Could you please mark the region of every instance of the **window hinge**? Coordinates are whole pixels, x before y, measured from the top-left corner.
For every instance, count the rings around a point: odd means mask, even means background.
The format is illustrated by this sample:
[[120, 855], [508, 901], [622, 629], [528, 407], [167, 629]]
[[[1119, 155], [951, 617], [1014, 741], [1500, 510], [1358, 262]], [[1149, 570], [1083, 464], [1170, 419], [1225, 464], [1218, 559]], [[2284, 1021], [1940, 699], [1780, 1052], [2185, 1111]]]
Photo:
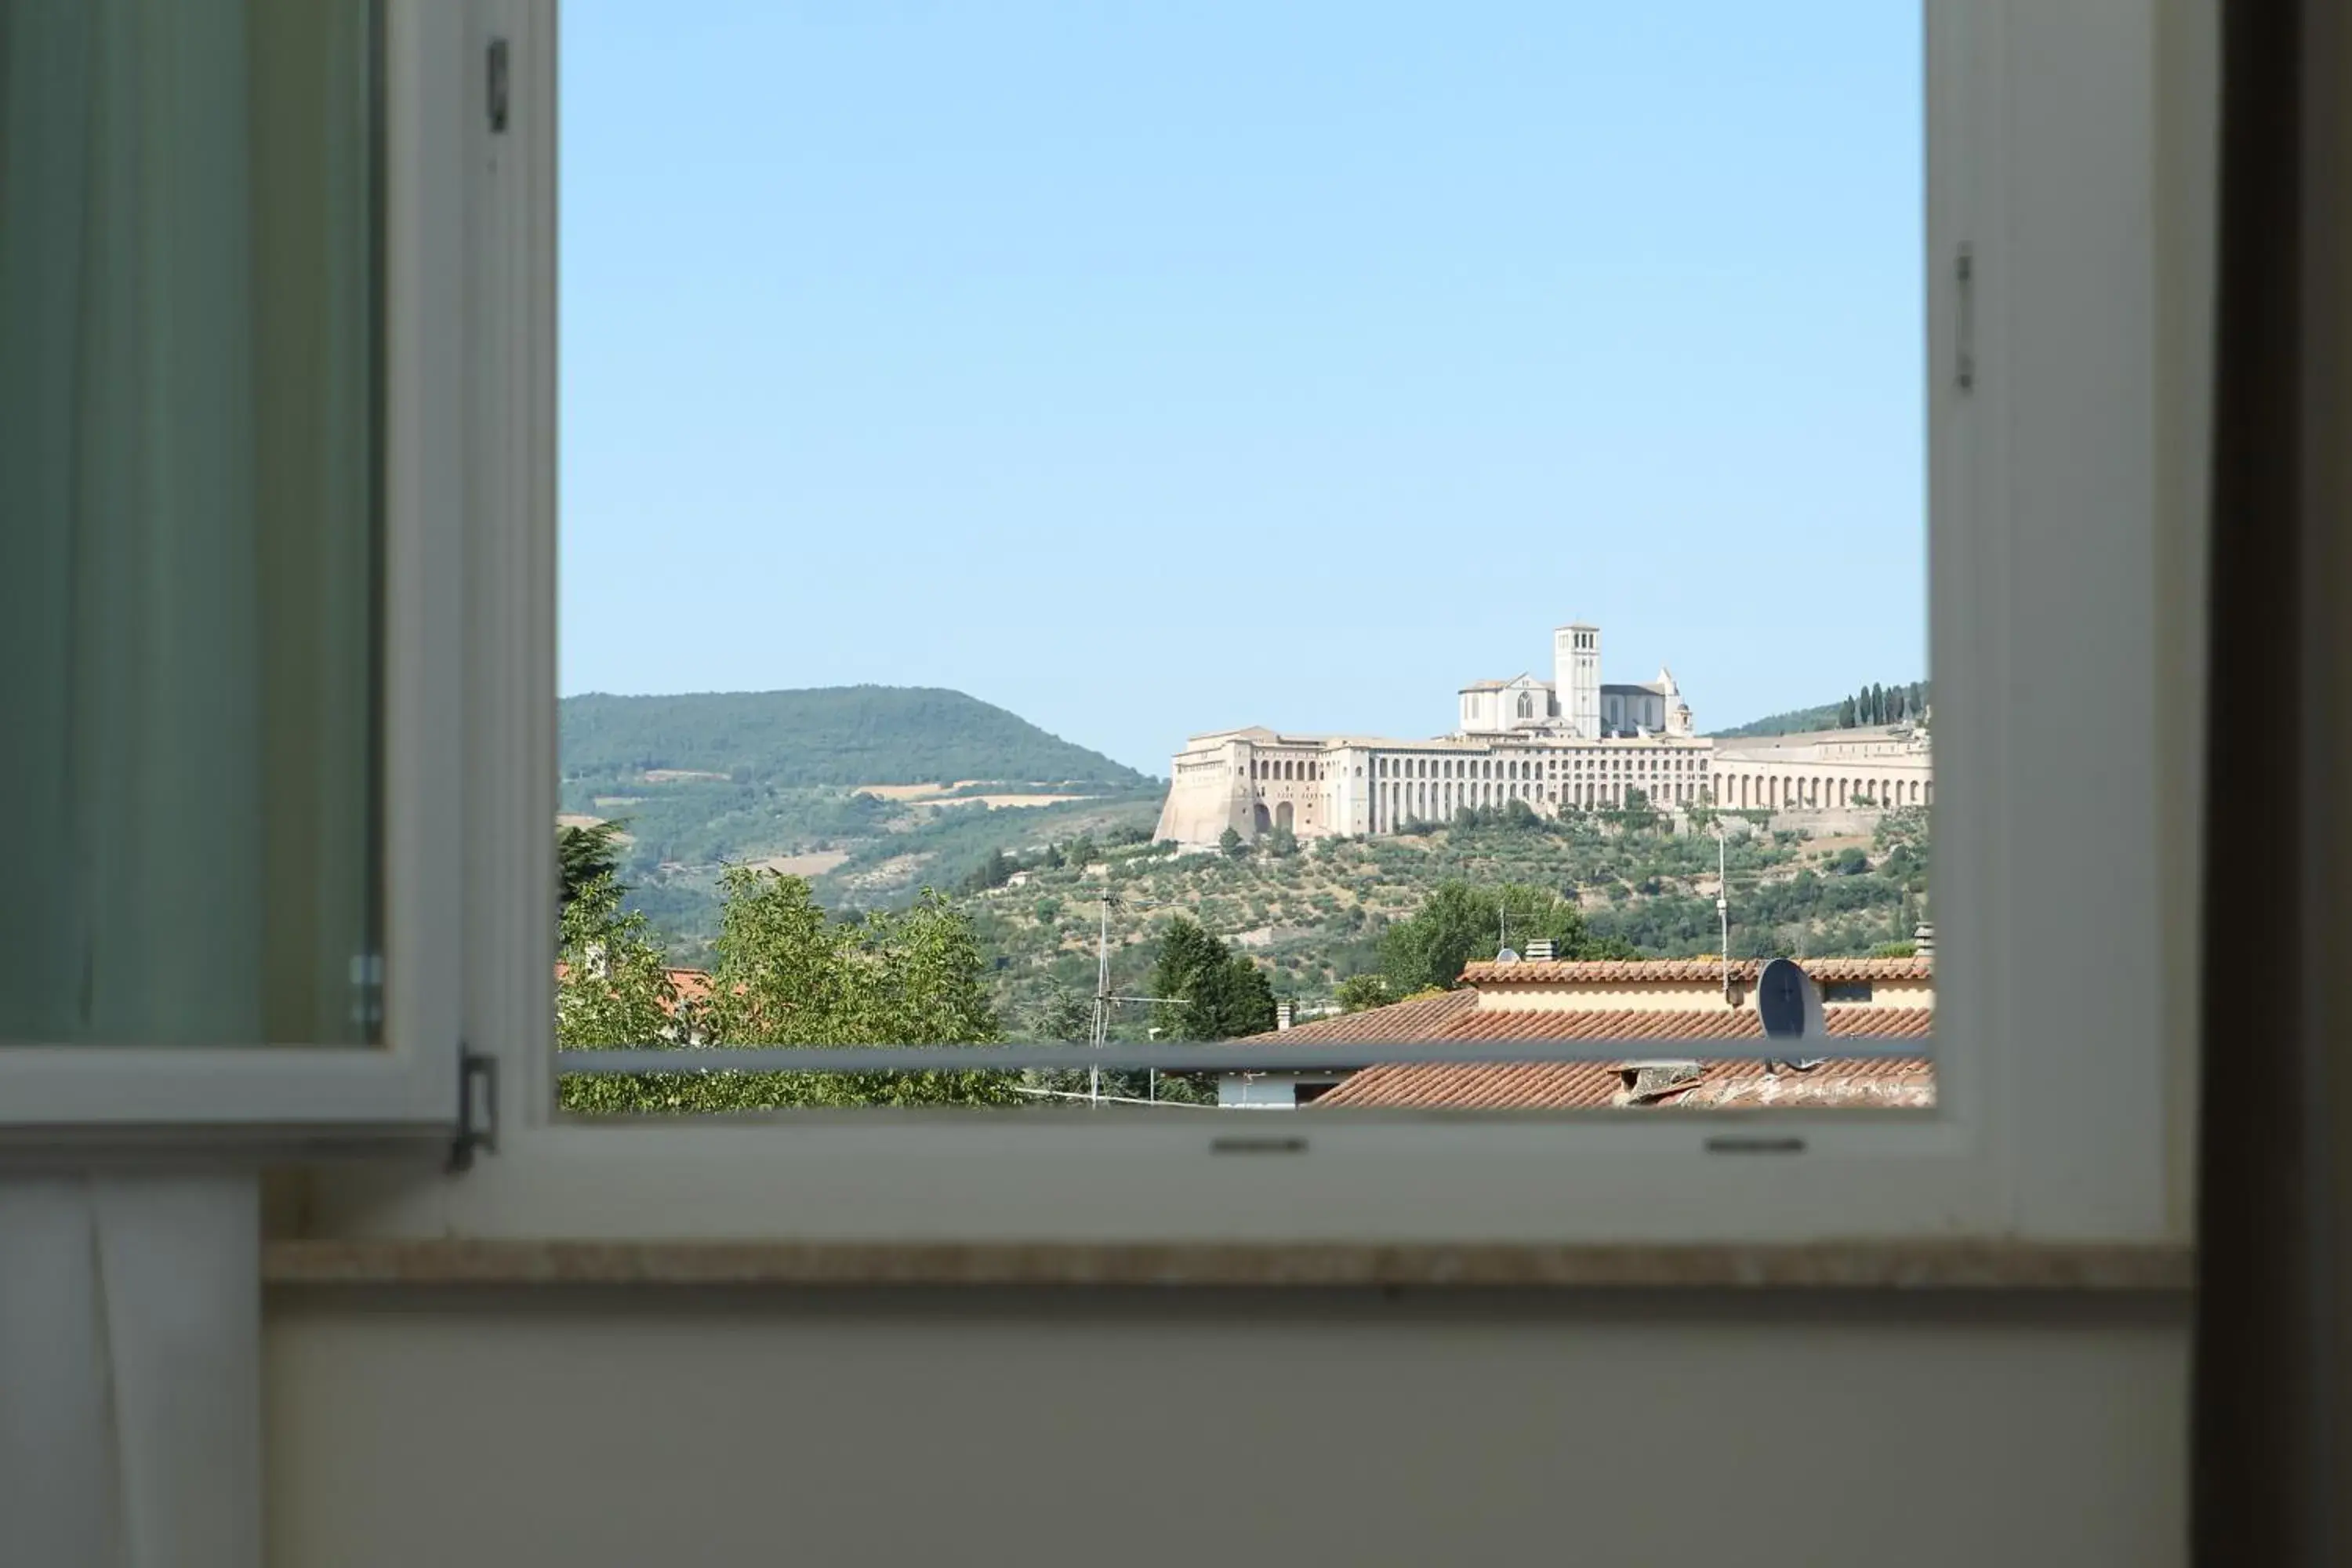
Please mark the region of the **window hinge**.
[[1972, 391], [1977, 372], [1974, 335], [1974, 269], [1972, 247], [1965, 242], [1958, 246], [1954, 262], [1955, 306], [1955, 385], [1962, 392]]
[[477, 1151], [496, 1152], [499, 1122], [496, 1059], [488, 1054], [477, 1052], [461, 1045], [458, 1066], [459, 1077], [457, 1115], [446, 1168], [452, 1173], [462, 1173], [471, 1168]]
[[488, 41], [487, 65], [487, 107], [489, 130], [493, 133], [503, 133], [508, 127], [509, 93], [509, 43], [505, 37], [493, 37]]

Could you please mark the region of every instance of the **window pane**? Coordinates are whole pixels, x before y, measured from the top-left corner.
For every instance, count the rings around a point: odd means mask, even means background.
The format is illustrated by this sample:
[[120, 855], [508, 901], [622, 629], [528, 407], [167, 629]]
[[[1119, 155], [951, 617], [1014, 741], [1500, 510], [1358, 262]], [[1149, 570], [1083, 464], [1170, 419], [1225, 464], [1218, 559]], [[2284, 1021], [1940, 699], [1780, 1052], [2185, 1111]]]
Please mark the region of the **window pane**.
[[0, 1041], [19, 1044], [363, 1044], [377, 1035], [380, 495], [377, 20], [373, 0], [17, 0], [0, 8], [0, 729], [10, 750], [0, 780], [13, 870], [0, 910]]
[[[1448, 8], [1227, 3], [1083, 14], [1017, 5], [829, 10], [709, 0], [685, 26], [619, 0], [572, 0], [563, 43], [563, 795], [572, 867], [557, 1032], [567, 1047], [1264, 1041], [1426, 1043], [1433, 1065], [1114, 1077], [1113, 1100], [1287, 1107], [1927, 1104], [1931, 760], [1925, 626], [1927, 339], [1921, 13], [1916, 5], [1633, 6], [1496, 0]], [[1104, 1104], [1083, 1068], [899, 1087], [838, 1079], [622, 1094], [601, 1066], [571, 1059], [567, 1105], [688, 1109], [914, 1099]], [[1832, 1037], [1767, 1058], [1753, 992], [1775, 956], [1813, 964]], [[1481, 1041], [1629, 1044], [1597, 1068], [1545, 1061], [1455, 1074]]]

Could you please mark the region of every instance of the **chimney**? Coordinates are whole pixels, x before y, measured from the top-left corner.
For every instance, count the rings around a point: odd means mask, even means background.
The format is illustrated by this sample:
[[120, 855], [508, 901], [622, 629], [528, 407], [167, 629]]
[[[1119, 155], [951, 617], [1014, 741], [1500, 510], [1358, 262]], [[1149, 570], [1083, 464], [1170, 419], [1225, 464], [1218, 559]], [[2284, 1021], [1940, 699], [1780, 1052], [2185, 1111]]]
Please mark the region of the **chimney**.
[[1915, 932], [1915, 944], [1916, 955], [1922, 958], [1932, 958], [1934, 952], [1934, 928], [1931, 922], [1922, 921], [1916, 927]]
[[1288, 1030], [1293, 1026], [1294, 1016], [1294, 1004], [1289, 1001], [1280, 1001], [1276, 1006], [1276, 1027], [1278, 1031]]
[[1526, 959], [1532, 963], [1552, 962], [1555, 958], [1556, 949], [1552, 938], [1536, 938], [1529, 941], [1527, 947]]

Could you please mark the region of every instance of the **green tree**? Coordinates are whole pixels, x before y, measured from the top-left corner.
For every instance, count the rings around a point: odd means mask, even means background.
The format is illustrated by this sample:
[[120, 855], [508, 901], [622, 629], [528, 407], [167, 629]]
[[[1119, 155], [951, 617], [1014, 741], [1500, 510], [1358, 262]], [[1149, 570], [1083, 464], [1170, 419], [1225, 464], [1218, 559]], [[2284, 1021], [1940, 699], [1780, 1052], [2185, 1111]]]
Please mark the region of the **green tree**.
[[640, 1047], [662, 1044], [678, 1030], [678, 995], [662, 948], [652, 938], [645, 914], [622, 910], [620, 889], [608, 873], [592, 878], [570, 898], [561, 914], [555, 1008], [556, 1042], [564, 1048]]
[[[969, 921], [929, 889], [906, 911], [877, 911], [854, 923], [830, 922], [802, 879], [736, 867], [722, 877], [723, 907], [708, 1000], [691, 1019], [696, 1034], [717, 1047], [986, 1044], [1002, 1038], [982, 980], [983, 963]], [[1011, 1073], [976, 1069], [915, 1073], [803, 1074], [787, 1072], [718, 1072], [566, 1080], [564, 1103], [576, 1109], [605, 1110], [746, 1110], [793, 1106], [993, 1104], [1014, 1100]]]
[[1029, 1034], [1042, 1042], [1084, 1044], [1092, 1038], [1093, 1000], [1056, 980], [1048, 982], [1046, 992], [1028, 1011], [1025, 1019]]
[[1390, 993], [1400, 996], [1432, 988], [1452, 988], [1469, 962], [1494, 959], [1507, 932], [1513, 948], [1522, 951], [1530, 940], [1549, 937], [1559, 959], [1581, 959], [1638, 955], [1627, 944], [1591, 934], [1578, 906], [1547, 889], [1523, 884], [1480, 886], [1454, 879], [1439, 885], [1412, 918], [1394, 923], [1381, 935], [1381, 967]]
[[1237, 859], [1244, 857], [1248, 852], [1248, 846], [1235, 828], [1229, 825], [1221, 834], [1218, 841], [1221, 850], [1229, 858]]
[[1265, 972], [1187, 917], [1178, 916], [1163, 935], [1150, 979], [1151, 995], [1164, 999], [1155, 1005], [1151, 1025], [1160, 1039], [1213, 1041], [1265, 1032], [1275, 1026], [1275, 999]]
[[1343, 1012], [1351, 1014], [1387, 1005], [1396, 998], [1387, 979], [1380, 973], [1368, 973], [1349, 976], [1338, 984], [1335, 994]]
[[619, 853], [618, 838], [624, 825], [618, 821], [604, 821], [583, 826], [560, 825], [557, 830], [557, 856], [559, 877], [559, 909], [568, 910], [585, 889], [598, 879], [617, 875]]
[[966, 891], [982, 891], [1004, 886], [1018, 868], [1015, 863], [1000, 846], [991, 849], [987, 858], [964, 879], [963, 887]]
[[1269, 834], [1267, 844], [1268, 854], [1276, 858], [1287, 858], [1298, 854], [1298, 842], [1293, 828], [1276, 826]]
[[1081, 870], [1100, 858], [1100, 853], [1095, 841], [1090, 836], [1082, 835], [1070, 840], [1066, 853], [1068, 864]]
[[1857, 704], [1852, 696], [1841, 700], [1837, 723], [1839, 729], [1852, 729], [1857, 726]]

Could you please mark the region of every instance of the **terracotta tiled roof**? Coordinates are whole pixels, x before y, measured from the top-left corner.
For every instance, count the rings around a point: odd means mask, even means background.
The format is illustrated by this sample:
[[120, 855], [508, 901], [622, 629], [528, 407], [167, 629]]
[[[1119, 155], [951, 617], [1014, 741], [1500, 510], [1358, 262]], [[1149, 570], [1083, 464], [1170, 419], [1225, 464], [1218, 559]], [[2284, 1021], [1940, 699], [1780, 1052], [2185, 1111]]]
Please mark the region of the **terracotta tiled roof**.
[[1627, 1069], [1607, 1063], [1529, 1064], [1383, 1065], [1362, 1069], [1311, 1103], [1311, 1109], [1338, 1108], [1534, 1110], [1603, 1109], [1637, 1103], [1683, 1106], [1866, 1104], [1922, 1107], [1933, 1104], [1933, 1068], [1927, 1060], [1828, 1060], [1801, 1074], [1786, 1068], [1770, 1074], [1759, 1060], [1699, 1062], [1696, 1077], [1638, 1100], [1629, 1091]]
[[[1514, 1064], [1433, 1063], [1368, 1067], [1313, 1103], [1317, 1106], [1485, 1109], [1582, 1109], [1633, 1103], [1623, 1068], [1618, 1063]], [[1702, 1061], [1695, 1078], [1640, 1100], [1658, 1104], [1932, 1104], [1933, 1064], [1924, 1059], [1832, 1059], [1802, 1073], [1767, 1074], [1765, 1062], [1752, 1058]], [[1760, 1039], [1763, 1032], [1753, 1010], [1633, 1012], [1620, 1010], [1551, 1011], [1491, 1009], [1465, 1011], [1432, 1037], [1439, 1040], [1524, 1039]], [[1932, 1035], [1933, 1010], [1841, 1006], [1823, 1010], [1830, 1035], [1925, 1038]]]
[[1475, 1009], [1476, 992], [1460, 989], [1350, 1014], [1300, 1023], [1288, 1031], [1271, 1032], [1246, 1037], [1257, 1041], [1405, 1041], [1440, 1037], [1447, 1023]]
[[[1517, 1064], [1475, 1063], [1388, 1064], [1361, 1069], [1314, 1103], [1318, 1108], [1583, 1109], [1627, 1104], [1928, 1105], [1933, 1101], [1933, 1064], [1924, 1059], [1833, 1059], [1803, 1073], [1768, 1074], [1760, 1058], [1703, 1061], [1693, 1078], [1633, 1097], [1620, 1062]], [[1477, 1008], [1475, 992], [1465, 990], [1300, 1026], [1280, 1037], [1286, 1040], [1475, 1042], [1488, 1040], [1626, 1040], [1626, 1061], [1643, 1059], [1639, 1042], [1694, 1039], [1757, 1040], [1765, 1037], [1753, 1008], [1659, 1010]], [[1924, 1038], [1933, 1036], [1933, 1009], [1839, 1005], [1823, 1009], [1831, 1036]]]
[[[1435, 1038], [1463, 1040], [1723, 1039], [1759, 1039], [1765, 1037], [1758, 1013], [1751, 1007], [1653, 1011], [1624, 1009], [1562, 1010], [1493, 1007], [1467, 1010], [1454, 1019]], [[1832, 1035], [1886, 1037], [1908, 1038], [1932, 1036], [1933, 1009], [1836, 1005], [1823, 1008], [1825, 1025]]]
[[[707, 971], [685, 968], [668, 968], [666, 973], [674, 989], [677, 1001], [683, 1003], [694, 1003], [707, 1000], [711, 993], [711, 978]], [[569, 978], [569, 965], [558, 961], [554, 967], [554, 978], [560, 984]]]
[[[1721, 960], [1524, 961], [1509, 963], [1471, 963], [1461, 977], [1466, 984], [1562, 984], [1696, 983], [1718, 979], [1725, 971]], [[1904, 958], [1819, 958], [1801, 961], [1806, 973], [1820, 982], [1847, 982], [1865, 980], [1930, 980], [1934, 974], [1931, 957]], [[1763, 965], [1757, 960], [1733, 960], [1729, 967], [1734, 981], [1752, 984]]]

